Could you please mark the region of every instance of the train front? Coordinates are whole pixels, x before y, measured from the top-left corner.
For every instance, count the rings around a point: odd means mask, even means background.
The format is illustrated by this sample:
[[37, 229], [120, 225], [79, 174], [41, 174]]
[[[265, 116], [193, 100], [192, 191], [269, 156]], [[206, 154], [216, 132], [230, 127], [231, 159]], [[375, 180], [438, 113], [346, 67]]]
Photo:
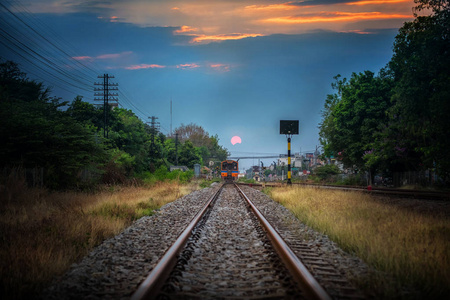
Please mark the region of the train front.
[[230, 181], [237, 180], [239, 172], [238, 163], [237, 161], [229, 160], [225, 160], [227, 161], [222, 161], [221, 166], [221, 176], [223, 180]]

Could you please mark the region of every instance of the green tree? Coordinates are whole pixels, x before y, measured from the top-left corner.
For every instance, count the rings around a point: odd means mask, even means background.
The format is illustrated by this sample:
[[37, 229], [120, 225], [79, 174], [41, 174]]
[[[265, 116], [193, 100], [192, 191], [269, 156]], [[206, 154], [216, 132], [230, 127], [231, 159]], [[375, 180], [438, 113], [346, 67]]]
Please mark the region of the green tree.
[[83, 101], [81, 96], [77, 96], [69, 105], [67, 110], [67, 114], [75, 120], [81, 123], [89, 125], [94, 131], [99, 131], [103, 126], [103, 108], [99, 108], [92, 104]]
[[219, 140], [218, 135], [210, 136], [208, 132], [202, 127], [193, 123], [186, 125], [182, 125], [174, 131], [179, 134], [179, 141], [183, 142], [189, 140], [198, 151], [202, 158], [203, 163], [207, 164], [209, 160], [219, 161], [225, 160], [229, 154], [226, 148], [218, 144]]
[[450, 6], [449, 1], [427, 0], [416, 1], [416, 13], [430, 8], [432, 12], [429, 16], [417, 16], [414, 21], [405, 23], [395, 38], [394, 47], [394, 54], [389, 64], [395, 83], [392, 99], [395, 105], [389, 110], [391, 118], [391, 125], [388, 137], [392, 145], [403, 159], [406, 169], [414, 170], [427, 169], [436, 167], [438, 172], [444, 177], [449, 178], [450, 172], [450, 141], [447, 136], [450, 131], [450, 123], [448, 119], [450, 112], [450, 31]]
[[363, 73], [353, 73], [350, 80], [342, 79], [338, 76], [335, 77], [336, 81], [332, 86], [338, 92], [327, 96], [322, 114], [323, 118], [319, 126], [320, 130], [321, 143], [327, 155], [331, 155], [341, 158], [345, 166], [372, 171], [376, 168], [376, 164], [372, 159], [370, 164], [363, 158], [366, 154], [380, 151], [381, 139], [380, 133], [383, 125], [387, 124], [388, 119], [386, 111], [390, 105], [390, 92], [392, 85], [392, 81], [383, 70], [378, 76], [368, 70]]
[[4, 167], [11, 167], [22, 166], [26, 168], [40, 167], [45, 168], [47, 186], [57, 188], [65, 188], [77, 184], [77, 175], [83, 168], [100, 163], [105, 158], [106, 154], [102, 144], [97, 142], [95, 135], [90, 129], [72, 118], [61, 109], [68, 102], [62, 102], [58, 99], [48, 97], [49, 90], [44, 88], [42, 84], [30, 81], [20, 71], [16, 64], [11, 62], [0, 63], [0, 138], [2, 142], [0, 146], [0, 165]]
[[194, 164], [200, 164], [202, 163], [202, 159], [198, 151], [188, 139], [181, 147], [180, 151], [179, 152], [179, 164], [187, 166], [187, 167], [192, 169], [194, 166]]
[[314, 172], [320, 179], [324, 180], [328, 178], [330, 176], [339, 174], [341, 172], [339, 168], [335, 165], [323, 165], [325, 166], [320, 166], [315, 169]]

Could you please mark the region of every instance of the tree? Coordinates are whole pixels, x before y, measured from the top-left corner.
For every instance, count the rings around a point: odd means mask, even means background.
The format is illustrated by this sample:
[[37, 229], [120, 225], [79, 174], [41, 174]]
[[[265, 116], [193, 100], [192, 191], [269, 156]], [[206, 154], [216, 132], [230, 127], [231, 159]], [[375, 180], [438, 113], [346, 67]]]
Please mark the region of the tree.
[[350, 80], [345, 79], [340, 79], [340, 75], [335, 77], [336, 81], [332, 86], [338, 93], [329, 96], [328, 94], [322, 114], [323, 119], [319, 125], [320, 131], [321, 142], [327, 155], [340, 156], [345, 166], [373, 171], [376, 167], [372, 160], [370, 165], [367, 165], [364, 156], [369, 153], [378, 152], [380, 144], [380, 134], [383, 124], [386, 124], [388, 118], [385, 112], [390, 104], [391, 79], [386, 73], [382, 72], [377, 76], [368, 70], [363, 73], [353, 73]]
[[323, 165], [325, 166], [320, 166], [315, 169], [314, 172], [321, 180], [325, 180], [326, 179], [330, 176], [339, 174], [341, 172], [339, 168], [335, 165]]
[[206, 164], [210, 159], [217, 160], [225, 160], [229, 154], [226, 148], [223, 147], [218, 144], [219, 140], [218, 135], [210, 136], [209, 137], [209, 133], [204, 130], [201, 126], [192, 123], [188, 125], [182, 125], [174, 131], [179, 134], [179, 139], [183, 142], [189, 140], [193, 145], [199, 152], [202, 158], [202, 162]]
[[77, 96], [69, 105], [67, 110], [67, 114], [75, 120], [83, 124], [90, 126], [95, 132], [99, 131], [103, 126], [103, 108], [98, 108], [94, 105], [83, 101], [81, 96]]
[[[391, 129], [388, 136], [391, 141], [398, 140], [401, 136], [402, 144], [395, 146], [408, 163], [407, 168], [415, 170], [434, 168], [444, 177], [449, 178], [450, 174], [450, 141], [447, 136], [450, 131], [450, 123], [448, 119], [450, 112], [450, 7], [449, 1], [429, 0], [416, 0], [416, 17], [414, 21], [405, 23], [395, 38], [394, 47], [394, 54], [389, 64], [395, 83], [392, 99], [395, 105], [389, 110], [391, 118]], [[417, 13], [425, 9], [431, 9], [432, 13], [428, 16], [418, 16]]]
[[194, 164], [201, 164], [202, 160], [200, 155], [197, 150], [189, 140], [182, 145], [180, 150], [179, 153], [179, 164], [187, 166], [187, 167], [192, 169], [194, 166]]
[[68, 103], [48, 96], [49, 90], [44, 88], [42, 84], [27, 79], [25, 74], [20, 72], [17, 64], [10, 62], [0, 63], [0, 141], [0, 167], [13, 167], [22, 166], [26, 168], [40, 167], [45, 168], [47, 186], [57, 188], [65, 188], [77, 184], [77, 173], [91, 164], [96, 164], [104, 160], [106, 153], [101, 143], [97, 143], [95, 136], [90, 129], [72, 118], [69, 114], [60, 109]]
[[187, 140], [190, 140], [194, 147], [199, 147], [204, 146], [209, 147], [210, 143], [209, 134], [205, 131], [203, 127], [195, 124], [191, 123], [187, 125], [181, 124], [181, 126], [176, 129], [175, 128], [175, 133], [178, 133], [179, 139], [179, 140], [183, 142]]

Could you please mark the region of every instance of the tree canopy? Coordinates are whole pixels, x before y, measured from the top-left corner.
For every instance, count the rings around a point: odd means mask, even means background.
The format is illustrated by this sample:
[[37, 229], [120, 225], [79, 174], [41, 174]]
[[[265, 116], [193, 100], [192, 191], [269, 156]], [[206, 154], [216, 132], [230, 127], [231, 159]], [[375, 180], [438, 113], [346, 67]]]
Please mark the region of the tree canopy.
[[109, 111], [109, 130], [108, 138], [104, 138], [103, 129], [104, 125], [103, 108], [83, 101], [79, 96], [69, 103], [50, 96], [50, 90], [41, 83], [29, 80], [16, 63], [9, 61], [0, 61], [0, 141], [0, 167], [5, 168], [21, 167], [26, 168], [45, 168], [46, 185], [55, 188], [65, 188], [79, 185], [81, 172], [89, 170], [106, 183], [114, 183], [121, 182], [139, 173], [151, 172], [176, 163], [177, 155], [180, 164], [193, 168], [194, 163], [208, 163], [209, 158], [224, 160], [228, 154], [227, 150], [218, 144], [219, 138], [208, 134], [202, 127], [194, 124], [177, 128], [182, 137], [176, 154], [174, 137], [169, 138], [147, 125], [130, 110], [122, 108], [114, 108]]
[[[319, 127], [321, 140], [326, 155], [334, 155], [340, 157], [346, 166], [362, 169], [383, 171], [384, 172], [435, 169], [444, 179], [449, 180], [450, 160], [450, 141], [447, 137], [450, 130], [450, 100], [450, 22], [449, 1], [429, 0], [416, 0], [415, 19], [411, 22], [404, 23], [395, 39], [392, 59], [376, 76], [370, 71], [352, 75], [350, 80], [337, 78], [333, 86], [337, 93], [327, 96]], [[428, 9], [432, 14], [420, 17], [417, 12], [423, 12]]]

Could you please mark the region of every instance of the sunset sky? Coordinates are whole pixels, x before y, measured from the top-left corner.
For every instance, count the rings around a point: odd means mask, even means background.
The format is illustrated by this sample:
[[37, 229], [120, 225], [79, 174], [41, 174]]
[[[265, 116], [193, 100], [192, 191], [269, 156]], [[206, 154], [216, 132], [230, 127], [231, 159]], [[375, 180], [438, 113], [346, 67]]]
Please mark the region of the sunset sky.
[[[114, 81], [119, 84], [119, 102], [123, 107], [131, 109], [143, 120], [153, 115], [159, 117], [162, 132], [168, 134], [170, 130], [170, 99], [173, 101], [173, 127], [193, 122], [204, 127], [211, 135], [218, 134], [221, 144], [230, 150], [233, 156], [242, 156], [287, 153], [286, 137], [279, 135], [279, 119], [291, 119], [300, 120], [300, 134], [293, 137], [292, 152], [310, 152], [318, 145], [318, 125], [326, 95], [332, 92], [331, 84], [338, 73], [348, 78], [352, 72], [370, 70], [376, 73], [390, 61], [394, 38], [402, 24], [413, 19], [412, 11], [413, 1], [394, 0], [352, 1], [336, 0], [282, 1], [140, 0], [94, 0], [90, 1], [72, 0], [0, 0], [0, 57], [17, 61], [30, 77], [53, 87], [53, 94], [70, 101], [77, 95], [82, 95], [86, 101], [93, 102], [94, 95], [93, 88], [98, 75], [107, 73], [115, 76]], [[242, 138], [242, 144], [231, 145], [230, 138], [236, 135]], [[258, 161], [241, 161], [241, 166], [248, 167]], [[269, 164], [275, 159], [267, 159], [264, 163]]]

